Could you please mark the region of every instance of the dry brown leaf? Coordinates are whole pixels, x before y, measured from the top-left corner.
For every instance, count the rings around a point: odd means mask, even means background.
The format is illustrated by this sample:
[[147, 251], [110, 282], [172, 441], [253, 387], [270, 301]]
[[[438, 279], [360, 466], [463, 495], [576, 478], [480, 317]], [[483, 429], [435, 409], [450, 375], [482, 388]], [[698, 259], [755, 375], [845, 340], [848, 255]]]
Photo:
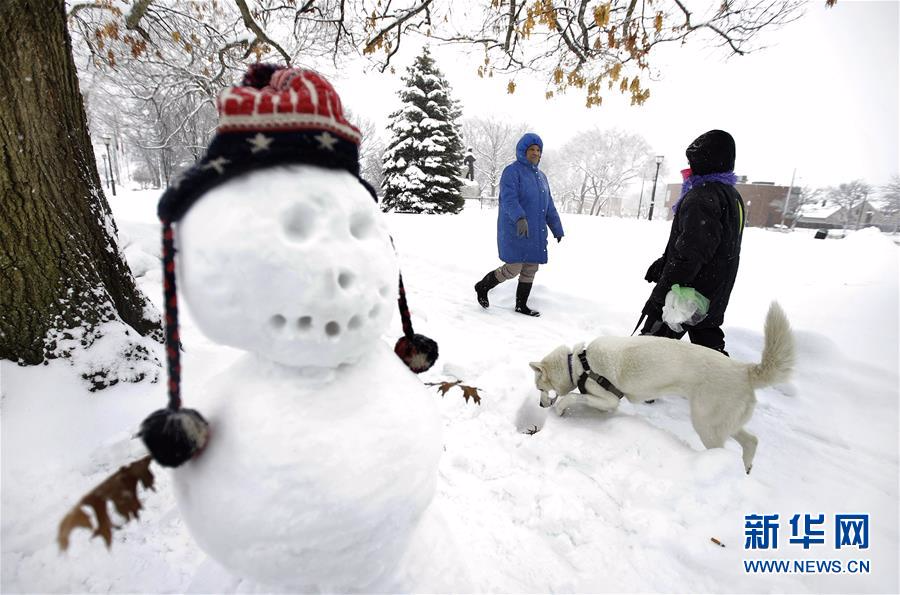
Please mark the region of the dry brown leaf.
[[452, 382], [448, 381], [440, 382], [424, 383], [428, 386], [438, 386], [437, 390], [441, 393], [442, 397], [446, 395], [449, 390], [455, 386], [458, 386], [463, 392], [463, 397], [467, 403], [471, 397], [474, 403], [480, 405], [481, 399], [480, 395], [478, 393], [478, 388], [462, 384], [462, 380], [457, 380]]
[[463, 396], [467, 403], [470, 396], [475, 404], [480, 405], [481, 398], [477, 391], [478, 391], [477, 387], [468, 386], [464, 385], [460, 385], [460, 387], [463, 391]]
[[424, 383], [428, 386], [438, 386], [438, 392], [440, 392], [442, 396], [445, 396], [448, 391], [454, 386], [458, 385], [461, 381], [450, 382], [444, 381], [446, 382]]
[[[71, 532], [78, 527], [93, 529], [93, 535], [102, 537], [107, 547], [111, 547], [113, 530], [120, 527], [113, 524], [108, 512], [107, 503], [112, 502], [118, 514], [127, 521], [138, 518], [142, 507], [137, 495], [137, 487], [139, 483], [146, 489], [153, 489], [154, 478], [149, 466], [152, 460], [149, 455], [122, 467], [88, 493], [69, 512], [60, 523], [57, 541], [61, 550], [67, 550]], [[90, 507], [94, 512], [97, 523], [96, 529], [88, 515], [82, 508]]]

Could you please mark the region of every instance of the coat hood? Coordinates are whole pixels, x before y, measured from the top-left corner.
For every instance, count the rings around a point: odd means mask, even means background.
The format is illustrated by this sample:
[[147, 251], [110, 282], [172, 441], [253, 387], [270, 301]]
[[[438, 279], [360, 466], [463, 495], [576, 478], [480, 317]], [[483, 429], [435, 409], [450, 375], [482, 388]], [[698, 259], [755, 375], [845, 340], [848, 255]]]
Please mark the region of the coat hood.
[[534, 167], [526, 158], [526, 150], [532, 145], [538, 145], [543, 151], [543, 143], [540, 137], [534, 133], [528, 132], [521, 137], [516, 146], [516, 157], [518, 162], [529, 166]]
[[712, 130], [703, 134], [694, 140], [685, 151], [693, 175], [705, 175], [714, 173], [729, 172], [734, 170], [736, 151], [734, 139], [729, 133], [721, 130]]

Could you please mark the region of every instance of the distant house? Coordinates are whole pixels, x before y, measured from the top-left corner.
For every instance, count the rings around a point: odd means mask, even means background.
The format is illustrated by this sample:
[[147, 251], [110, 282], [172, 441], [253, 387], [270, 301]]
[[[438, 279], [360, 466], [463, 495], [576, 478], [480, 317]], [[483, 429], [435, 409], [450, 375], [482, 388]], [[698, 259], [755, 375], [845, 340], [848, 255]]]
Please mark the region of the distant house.
[[845, 227], [847, 223], [847, 209], [838, 205], [824, 201], [819, 201], [815, 203], [803, 205], [798, 212], [796, 220], [793, 225], [800, 228], [831, 229], [840, 229]]
[[[739, 176], [736, 188], [743, 198], [746, 210], [745, 217], [745, 225], [752, 227], [771, 227], [783, 222], [782, 213], [788, 193], [790, 187], [774, 185], [770, 182], [746, 182], [746, 176]], [[665, 217], [671, 220], [672, 214], [671, 208], [680, 196], [681, 184], [669, 184], [666, 188], [666, 200]], [[794, 186], [791, 190], [790, 204], [795, 204], [799, 198], [801, 189]], [[787, 226], [793, 222], [789, 216], [783, 220]]]
[[887, 213], [876, 203], [865, 201], [849, 210], [826, 200], [802, 206], [794, 226], [804, 228], [829, 229], [843, 228], [853, 229], [873, 226], [887, 232], [896, 231], [898, 224], [898, 214]]

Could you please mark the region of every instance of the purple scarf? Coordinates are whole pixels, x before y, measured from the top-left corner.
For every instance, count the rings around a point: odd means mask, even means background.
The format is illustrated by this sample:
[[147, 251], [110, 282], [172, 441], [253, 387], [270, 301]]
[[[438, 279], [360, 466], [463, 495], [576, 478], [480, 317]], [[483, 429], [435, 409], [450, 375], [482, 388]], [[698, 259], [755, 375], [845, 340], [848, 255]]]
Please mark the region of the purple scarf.
[[727, 185], [734, 186], [737, 182], [737, 176], [731, 171], [700, 175], [693, 175], [689, 177], [683, 182], [679, 198], [671, 209], [675, 214], [683, 198], [692, 188], [703, 185], [710, 182], [719, 182]]

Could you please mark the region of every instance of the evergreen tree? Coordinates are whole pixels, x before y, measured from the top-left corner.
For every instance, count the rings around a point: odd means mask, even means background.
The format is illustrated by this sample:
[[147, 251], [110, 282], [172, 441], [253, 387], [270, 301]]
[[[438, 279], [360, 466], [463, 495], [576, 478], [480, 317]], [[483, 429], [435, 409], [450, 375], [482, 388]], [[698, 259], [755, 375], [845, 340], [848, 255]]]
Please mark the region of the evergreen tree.
[[407, 74], [403, 79], [407, 86], [399, 93], [403, 106], [391, 115], [391, 139], [384, 155], [383, 209], [408, 212], [441, 213], [457, 213], [463, 208], [464, 200], [460, 193], [461, 182], [458, 176], [462, 166], [463, 149], [457, 121], [461, 111], [457, 102], [451, 99], [449, 86], [426, 47], [407, 70]]

